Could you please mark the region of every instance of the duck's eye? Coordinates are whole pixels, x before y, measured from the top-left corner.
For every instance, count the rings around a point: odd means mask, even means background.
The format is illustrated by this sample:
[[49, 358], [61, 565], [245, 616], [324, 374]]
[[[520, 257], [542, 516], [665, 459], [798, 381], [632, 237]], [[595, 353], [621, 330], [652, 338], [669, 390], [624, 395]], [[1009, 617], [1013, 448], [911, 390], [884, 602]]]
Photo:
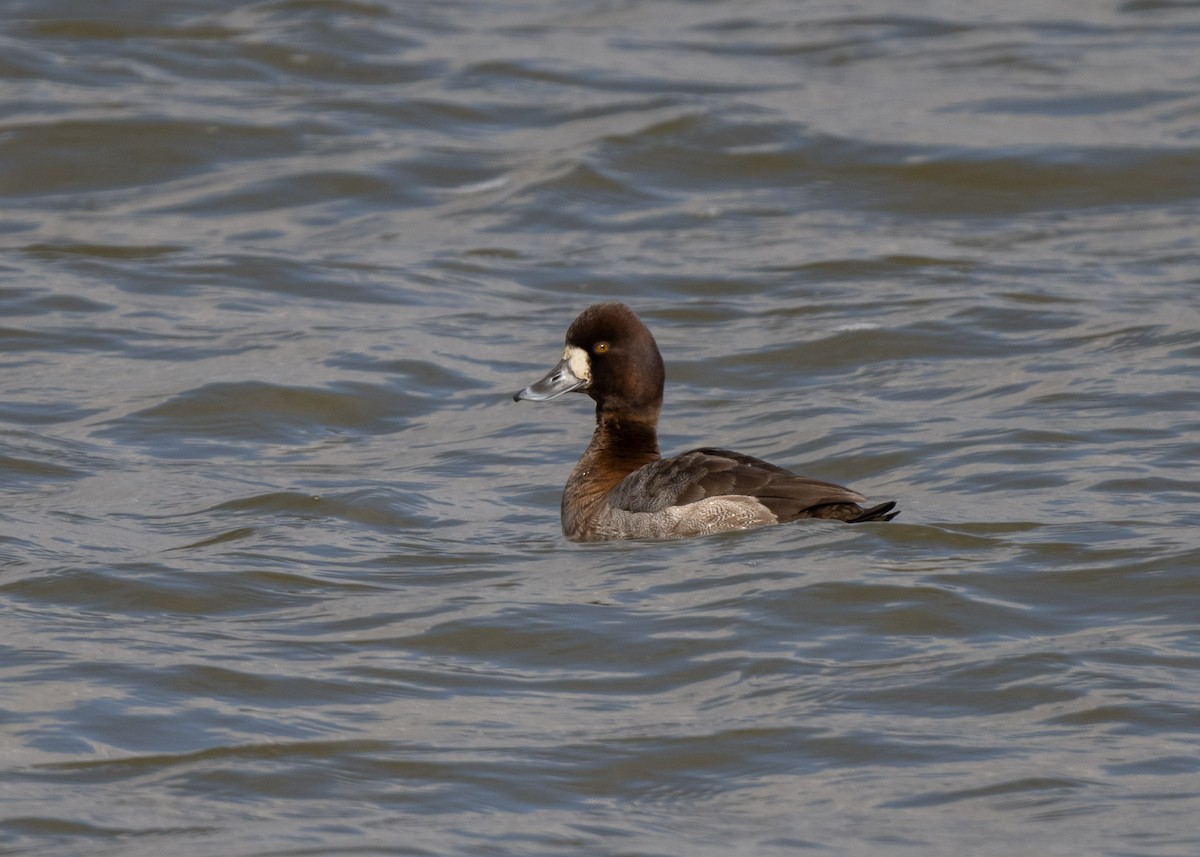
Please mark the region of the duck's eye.
[[602, 341], [595, 344], [593, 348], [594, 353], [599, 354], [604, 354], [608, 352], [610, 347], [609, 343]]

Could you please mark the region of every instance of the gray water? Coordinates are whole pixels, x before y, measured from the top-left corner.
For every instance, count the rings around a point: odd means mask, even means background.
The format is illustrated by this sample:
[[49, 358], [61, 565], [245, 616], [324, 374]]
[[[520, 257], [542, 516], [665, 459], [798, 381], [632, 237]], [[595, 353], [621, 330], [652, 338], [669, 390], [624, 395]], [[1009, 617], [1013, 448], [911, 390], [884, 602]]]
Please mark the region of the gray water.
[[[1198, 855], [1200, 850], [1200, 6], [1192, 2], [812, 2], [279, 0], [272, 2], [30, 0], [0, 3], [0, 850], [3, 855], [981, 855]], [[884, 526], [817, 522], [683, 541], [572, 546], [558, 532], [560, 487], [591, 432], [584, 396], [533, 406], [510, 398], [557, 360], [566, 326], [585, 305], [603, 298], [628, 301], [654, 330], [668, 364], [663, 450], [721, 444], [901, 504], [902, 517]]]

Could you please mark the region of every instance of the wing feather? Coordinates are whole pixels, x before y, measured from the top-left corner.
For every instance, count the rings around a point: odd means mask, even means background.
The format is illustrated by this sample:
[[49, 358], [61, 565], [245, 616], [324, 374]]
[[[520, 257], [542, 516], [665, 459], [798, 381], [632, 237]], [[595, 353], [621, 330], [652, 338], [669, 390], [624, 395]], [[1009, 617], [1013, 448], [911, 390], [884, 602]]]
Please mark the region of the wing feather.
[[780, 522], [809, 517], [836, 518], [849, 521], [864, 512], [858, 504], [866, 500], [862, 495], [842, 486], [802, 476], [748, 455], [718, 448], [699, 448], [669, 459], [661, 459], [637, 469], [618, 484], [610, 497], [610, 504], [628, 512], [656, 512], [671, 506], [685, 505], [718, 496], [750, 496], [768, 508]]

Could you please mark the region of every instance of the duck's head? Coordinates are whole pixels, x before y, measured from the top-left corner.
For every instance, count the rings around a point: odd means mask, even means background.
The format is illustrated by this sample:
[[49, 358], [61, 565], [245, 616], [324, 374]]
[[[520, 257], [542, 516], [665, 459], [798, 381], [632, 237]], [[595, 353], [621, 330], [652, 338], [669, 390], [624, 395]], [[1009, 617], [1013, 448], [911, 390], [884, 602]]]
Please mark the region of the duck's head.
[[638, 413], [649, 409], [656, 414], [661, 405], [665, 373], [662, 359], [652, 333], [628, 306], [614, 302], [593, 305], [582, 312], [568, 328], [562, 359], [545, 377], [514, 395], [514, 400], [545, 401], [571, 391], [586, 393], [597, 402], [598, 410]]

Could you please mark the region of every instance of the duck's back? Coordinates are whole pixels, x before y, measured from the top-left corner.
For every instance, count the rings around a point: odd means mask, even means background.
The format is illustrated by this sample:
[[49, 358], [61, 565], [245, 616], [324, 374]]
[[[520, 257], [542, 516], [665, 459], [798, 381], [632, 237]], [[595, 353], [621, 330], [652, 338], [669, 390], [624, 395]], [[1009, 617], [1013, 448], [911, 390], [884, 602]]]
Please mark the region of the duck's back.
[[[668, 459], [661, 459], [636, 470], [623, 480], [610, 495], [610, 503], [629, 511], [652, 512], [672, 506], [683, 506], [716, 497], [731, 496], [752, 497], [768, 509], [780, 523], [808, 517], [838, 518], [836, 510], [823, 507], [857, 504], [865, 500], [863, 496], [845, 487], [801, 476], [757, 458], [728, 450], [702, 447]], [[859, 507], [848, 518], [855, 517], [863, 511]]]
[[889, 503], [866, 511], [859, 504], [865, 497], [841, 486], [805, 477], [753, 457], [724, 449], [700, 448], [669, 459], [658, 459], [633, 471], [608, 492], [603, 503], [589, 515], [573, 516], [567, 535], [580, 540], [652, 537], [683, 537], [787, 522], [805, 518], [822, 518], [849, 521], [888, 519]]

